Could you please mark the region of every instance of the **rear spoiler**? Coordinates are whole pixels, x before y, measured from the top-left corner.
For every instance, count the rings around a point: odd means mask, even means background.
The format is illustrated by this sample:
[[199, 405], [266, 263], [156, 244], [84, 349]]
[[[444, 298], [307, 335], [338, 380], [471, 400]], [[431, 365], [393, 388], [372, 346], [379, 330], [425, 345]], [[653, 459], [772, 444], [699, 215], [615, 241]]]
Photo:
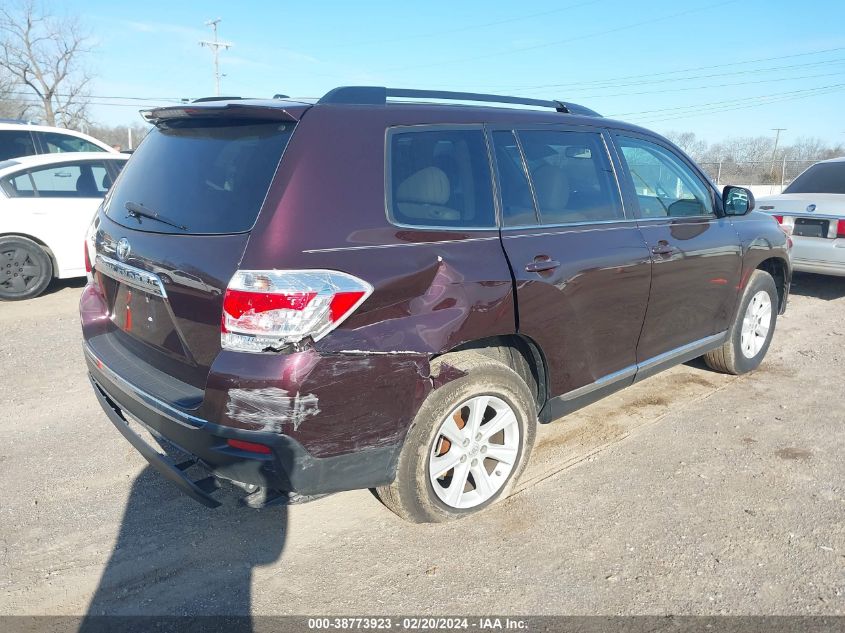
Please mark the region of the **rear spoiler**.
[[154, 125], [178, 119], [193, 118], [231, 118], [297, 122], [310, 104], [299, 104], [283, 106], [262, 101], [249, 103], [244, 101], [232, 102], [209, 101], [202, 103], [193, 103], [184, 105], [160, 107], [139, 111], [145, 121]]

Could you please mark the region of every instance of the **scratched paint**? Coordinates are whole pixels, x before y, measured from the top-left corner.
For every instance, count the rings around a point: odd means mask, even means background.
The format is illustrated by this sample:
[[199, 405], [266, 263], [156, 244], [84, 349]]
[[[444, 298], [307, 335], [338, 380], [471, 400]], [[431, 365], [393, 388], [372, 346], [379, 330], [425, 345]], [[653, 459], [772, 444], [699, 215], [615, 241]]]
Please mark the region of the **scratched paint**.
[[319, 414], [318, 397], [313, 394], [302, 395], [298, 392], [293, 393], [276, 387], [267, 387], [259, 389], [233, 389], [229, 391], [226, 412], [229, 418], [246, 424], [255, 425], [261, 430], [271, 432], [282, 433], [285, 424], [290, 424], [295, 432], [309, 418]]

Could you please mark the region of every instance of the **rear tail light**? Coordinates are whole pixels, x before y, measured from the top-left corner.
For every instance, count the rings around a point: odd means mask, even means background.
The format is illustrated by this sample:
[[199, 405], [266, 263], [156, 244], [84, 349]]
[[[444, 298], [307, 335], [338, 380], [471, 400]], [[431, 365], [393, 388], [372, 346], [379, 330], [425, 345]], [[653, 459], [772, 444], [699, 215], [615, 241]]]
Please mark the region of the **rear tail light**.
[[782, 215], [773, 215], [772, 217], [776, 220], [780, 228], [788, 237], [792, 235], [794, 227], [794, 220], [790, 217], [786, 217]]
[[845, 238], [845, 219], [839, 219], [837, 225], [837, 237], [840, 238]]
[[95, 242], [96, 234], [99, 223], [99, 208], [87, 229], [84, 241], [84, 258], [87, 277], [89, 282], [93, 281], [92, 273], [93, 267], [93, 263], [96, 254], [95, 247]]
[[317, 341], [325, 336], [351, 315], [372, 292], [372, 286], [357, 277], [341, 272], [325, 270], [303, 270], [299, 271], [237, 271], [231, 280], [224, 296], [221, 329], [221, 344], [224, 349], [252, 352], [261, 352], [268, 349], [278, 349], [307, 338]]

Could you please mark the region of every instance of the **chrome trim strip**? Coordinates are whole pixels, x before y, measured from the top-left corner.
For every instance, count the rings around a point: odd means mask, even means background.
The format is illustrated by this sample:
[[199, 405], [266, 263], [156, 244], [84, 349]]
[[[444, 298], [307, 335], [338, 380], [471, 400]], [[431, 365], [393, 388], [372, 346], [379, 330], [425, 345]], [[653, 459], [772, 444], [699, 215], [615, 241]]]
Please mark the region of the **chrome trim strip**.
[[699, 348], [705, 348], [725, 340], [728, 331], [725, 331], [720, 333], [706, 337], [658, 355], [639, 363], [638, 364], [638, 371], [652, 367], [657, 364], [663, 363], [682, 356]]
[[[140, 403], [150, 407], [177, 423], [188, 428], [195, 429], [205, 426], [208, 421], [183, 412], [145, 392], [127, 381], [112, 370], [100, 359], [95, 355], [88, 344], [84, 343], [83, 347], [85, 353], [106, 376], [121, 387], [127, 395]], [[108, 393], [104, 388], [104, 392]]]
[[104, 274], [123, 283], [160, 297], [166, 299], [167, 295], [161, 279], [154, 273], [140, 269], [101, 255], [96, 255], [95, 268]]
[[571, 401], [605, 387], [635, 375], [641, 371], [662, 363], [667, 362], [700, 348], [706, 348], [725, 339], [727, 331], [706, 337], [648, 359], [644, 361], [604, 376], [591, 383], [567, 392], [555, 398], [564, 401]]
[[363, 250], [396, 248], [399, 247], [430, 246], [444, 244], [475, 242], [498, 240], [500, 239], [498, 234], [493, 236], [478, 238], [469, 238], [453, 240], [430, 241], [389, 244], [368, 245], [317, 249], [306, 249], [301, 252], [306, 254], [317, 253]]
[[696, 223], [707, 223], [721, 219], [712, 213], [707, 215], [683, 216], [673, 216], [657, 217], [639, 218], [636, 222], [649, 224], [659, 222], [685, 221], [690, 220], [694, 220], [699, 221]]
[[575, 389], [560, 396], [560, 400], [569, 401], [581, 397], [601, 388], [635, 375], [637, 371], [637, 365], [632, 365], [619, 371], [609, 374], [598, 379], [594, 382]]
[[638, 220], [631, 218], [619, 218], [613, 219], [575, 222], [551, 224], [542, 224], [542, 223], [526, 225], [521, 225], [503, 226], [501, 231], [535, 229], [549, 229], [567, 227], [578, 227], [594, 225], [617, 224], [623, 224], [633, 226]]

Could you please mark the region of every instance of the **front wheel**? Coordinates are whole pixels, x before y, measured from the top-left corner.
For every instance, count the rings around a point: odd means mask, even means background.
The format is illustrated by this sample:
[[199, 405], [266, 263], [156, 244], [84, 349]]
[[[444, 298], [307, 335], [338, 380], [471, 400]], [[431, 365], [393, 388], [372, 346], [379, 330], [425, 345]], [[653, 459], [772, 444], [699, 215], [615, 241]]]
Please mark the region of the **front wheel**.
[[710, 368], [720, 372], [738, 375], [751, 371], [759, 366], [766, 354], [773, 336], [778, 310], [779, 298], [776, 285], [771, 275], [761, 270], [755, 270], [750, 277], [742, 297], [738, 311], [725, 343], [719, 348], [706, 354], [703, 359]]
[[401, 517], [416, 522], [440, 522], [463, 517], [481, 510], [507, 496], [524, 468], [534, 442], [537, 420], [536, 406], [530, 390], [522, 378], [510, 367], [476, 351], [463, 351], [442, 356], [439, 364], [449, 366], [466, 374], [431, 392], [421, 407], [409, 432], [399, 458], [396, 478], [393, 484], [379, 488], [377, 494], [384, 504]]

